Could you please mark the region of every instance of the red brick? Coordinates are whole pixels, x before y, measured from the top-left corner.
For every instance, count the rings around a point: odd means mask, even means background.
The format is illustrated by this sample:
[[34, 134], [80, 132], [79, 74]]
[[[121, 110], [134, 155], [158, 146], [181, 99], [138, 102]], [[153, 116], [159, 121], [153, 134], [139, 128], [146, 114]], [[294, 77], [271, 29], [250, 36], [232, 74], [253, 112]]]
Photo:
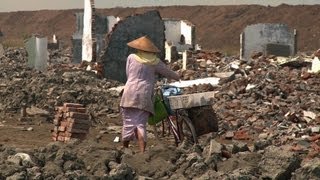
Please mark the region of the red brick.
[[63, 107], [61, 106], [57, 106], [56, 108], [55, 106], [55, 111], [60, 112], [61, 112]]
[[228, 159], [232, 157], [231, 153], [229, 151], [223, 150], [221, 152], [222, 157], [224, 157]]
[[315, 141], [319, 139], [320, 139], [320, 135], [317, 135], [309, 137], [309, 141]]
[[305, 150], [302, 146], [298, 145], [294, 145], [296, 146], [293, 146], [289, 149], [292, 151], [301, 151]]
[[237, 140], [249, 140], [250, 138], [250, 137], [247, 131], [241, 130], [234, 133], [234, 139]]
[[57, 133], [59, 132], [58, 129], [59, 126], [54, 126], [53, 130], [51, 131]]
[[65, 137], [62, 136], [58, 136], [57, 139], [59, 141], [65, 141]]
[[315, 151], [310, 151], [307, 156], [307, 158], [313, 159], [314, 158], [318, 156], [319, 154], [319, 152]]
[[64, 119], [61, 118], [57, 119], [56, 117], [53, 121], [53, 124], [57, 126], [61, 124], [59, 123]]
[[70, 124], [68, 121], [61, 121], [60, 123], [60, 127], [61, 126], [67, 127], [71, 125]]
[[63, 131], [61, 132], [66, 131], [66, 127], [64, 126], [59, 126], [58, 129], [58, 131]]

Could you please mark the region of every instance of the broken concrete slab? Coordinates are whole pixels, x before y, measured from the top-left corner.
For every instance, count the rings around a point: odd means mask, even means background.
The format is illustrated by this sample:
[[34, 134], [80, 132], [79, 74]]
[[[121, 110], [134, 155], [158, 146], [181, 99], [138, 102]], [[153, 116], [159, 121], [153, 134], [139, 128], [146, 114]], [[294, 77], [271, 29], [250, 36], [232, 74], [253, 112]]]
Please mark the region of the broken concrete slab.
[[313, 73], [318, 73], [320, 70], [320, 61], [318, 57], [315, 57], [312, 62], [311, 70], [307, 71]]
[[51, 114], [47, 111], [43, 109], [38, 108], [34, 106], [30, 106], [32, 107], [26, 109], [26, 113], [29, 115], [33, 116], [33, 115], [48, 116]]
[[316, 114], [310, 111], [303, 111], [303, 116], [304, 120], [308, 123], [314, 120], [315, 120], [316, 116]]
[[301, 159], [298, 155], [293, 152], [290, 151], [289, 147], [279, 147], [271, 146], [267, 148], [266, 148], [263, 156], [258, 166], [260, 169], [262, 174], [261, 178], [264, 179], [275, 179], [279, 180], [284, 179], [290, 179], [292, 175], [292, 174], [296, 169], [300, 167]]
[[113, 31], [109, 33], [106, 42], [107, 42], [105, 50], [100, 59], [103, 62], [105, 71], [105, 77], [122, 82], [126, 82], [126, 75], [125, 70], [126, 62], [128, 55], [135, 52], [135, 50], [127, 46], [127, 43], [142, 36], [147, 35], [153, 42], [161, 51], [159, 55], [161, 59], [164, 59], [164, 52], [165, 36], [164, 32], [165, 28], [159, 12], [157, 11], [148, 11], [147, 13], [131, 16], [118, 22], [115, 27]]
[[320, 160], [319, 158], [315, 158], [306, 163], [300, 168], [296, 171], [295, 172], [292, 177], [293, 180], [308, 179], [320, 179]]

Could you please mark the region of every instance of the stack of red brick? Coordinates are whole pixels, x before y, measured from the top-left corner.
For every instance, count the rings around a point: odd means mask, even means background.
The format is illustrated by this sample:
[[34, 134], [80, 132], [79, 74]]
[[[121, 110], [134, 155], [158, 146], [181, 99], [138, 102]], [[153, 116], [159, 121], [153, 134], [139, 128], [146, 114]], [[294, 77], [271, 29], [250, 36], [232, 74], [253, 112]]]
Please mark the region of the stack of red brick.
[[63, 103], [65, 104], [61, 107], [56, 107], [56, 113], [54, 121], [54, 128], [52, 132], [52, 137], [54, 141], [59, 141], [66, 142], [73, 138], [81, 139], [81, 140], [85, 139], [90, 127], [89, 115], [87, 113], [86, 115], [86, 110], [82, 104], [68, 103]]

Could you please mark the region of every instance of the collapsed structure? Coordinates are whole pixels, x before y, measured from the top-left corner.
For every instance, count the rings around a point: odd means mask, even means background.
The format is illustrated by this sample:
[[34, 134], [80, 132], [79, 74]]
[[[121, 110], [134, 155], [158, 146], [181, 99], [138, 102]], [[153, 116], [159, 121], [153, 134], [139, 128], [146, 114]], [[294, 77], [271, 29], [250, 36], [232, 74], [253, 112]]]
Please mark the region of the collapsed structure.
[[173, 19], [167, 18], [163, 18], [163, 19], [165, 26], [165, 32], [166, 44], [165, 51], [166, 49], [165, 55], [165, 59], [171, 62], [171, 58], [177, 60], [178, 58], [177, 54], [183, 52], [187, 50], [194, 49], [196, 44], [195, 43], [195, 25], [190, 22], [186, 20]]
[[119, 20], [118, 18], [112, 16], [108, 16], [98, 15], [95, 13], [94, 0], [85, 0], [85, 5], [84, 12], [79, 12], [75, 14], [76, 18], [76, 32], [72, 35], [73, 53], [73, 63], [79, 63], [82, 61], [88, 61], [86, 62], [96, 61], [97, 57], [101, 52], [105, 46], [105, 36]]
[[251, 25], [246, 27], [240, 37], [240, 54], [241, 58], [245, 59], [249, 58], [252, 53], [257, 52], [262, 52], [266, 55], [286, 56], [286, 57], [295, 55], [297, 50], [296, 45], [297, 44], [296, 39], [297, 34], [295, 28], [292, 32], [287, 25], [283, 24], [271, 24], [265, 23], [267, 24], [257, 24]]

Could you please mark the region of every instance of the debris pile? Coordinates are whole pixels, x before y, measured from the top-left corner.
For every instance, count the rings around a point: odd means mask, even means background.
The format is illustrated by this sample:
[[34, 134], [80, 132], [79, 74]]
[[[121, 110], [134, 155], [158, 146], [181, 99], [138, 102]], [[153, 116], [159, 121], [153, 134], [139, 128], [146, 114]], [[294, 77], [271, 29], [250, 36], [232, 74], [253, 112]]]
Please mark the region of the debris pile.
[[[319, 91], [320, 85], [319, 74], [307, 72], [311, 65], [307, 56], [301, 55], [296, 58], [285, 59], [286, 62], [278, 62], [278, 57], [270, 56], [266, 57], [261, 54], [256, 54], [249, 59], [241, 60], [236, 57], [228, 57], [216, 52], [199, 51], [193, 53], [187, 70], [182, 71], [180, 61], [175, 62], [171, 66], [174, 70], [182, 74], [187, 79], [196, 79], [200, 77], [217, 77], [221, 78], [217, 86], [202, 84], [184, 89], [185, 93], [213, 91], [218, 91], [214, 98], [213, 110], [219, 121], [219, 131], [214, 134], [204, 135], [199, 139], [199, 144], [193, 146], [184, 141], [178, 148], [170, 146], [168, 141], [148, 146], [146, 154], [140, 155], [128, 150], [117, 150], [98, 144], [110, 140], [111, 144], [114, 136], [107, 140], [103, 138], [114, 135], [111, 131], [107, 133], [99, 135], [99, 142], [91, 141], [87, 138], [80, 143], [76, 143], [71, 140], [67, 143], [54, 142], [46, 147], [32, 150], [28, 153], [34, 163], [29, 163], [15, 156], [20, 150], [0, 145], [0, 178], [24, 179], [29, 178], [39, 179], [66, 178], [72, 179], [105, 177], [116, 179], [150, 178], [159, 179], [299, 179], [320, 178], [317, 166], [320, 152], [320, 96]], [[22, 104], [47, 110], [53, 116], [56, 112], [54, 107], [67, 105], [63, 102], [81, 103], [86, 108], [91, 124], [97, 123], [104, 124], [106, 117], [113, 117], [119, 113], [118, 107], [120, 99], [117, 87], [123, 84], [105, 79], [98, 79], [95, 73], [85, 71], [78, 67], [65, 64], [56, 64], [45, 74], [38, 72], [26, 67], [25, 56], [22, 50], [11, 50], [1, 59], [0, 72], [0, 108], [8, 113], [19, 113]], [[71, 107], [62, 107], [61, 112], [67, 114], [84, 113], [83, 109], [77, 108], [74, 113]], [[210, 116], [195, 110], [192, 120], [201, 121]], [[66, 119], [54, 120], [60, 123], [68, 121], [71, 117]], [[115, 127], [121, 130], [121, 125]], [[12, 55], [12, 59], [7, 58]]]
[[54, 128], [52, 132], [52, 137], [54, 141], [59, 141], [66, 142], [70, 140], [71, 138], [75, 138], [83, 140], [86, 136], [89, 131], [90, 126], [91, 126], [90, 122], [89, 117], [86, 113], [86, 109], [81, 104], [69, 103], [63, 103], [65, 104], [61, 107], [57, 107], [57, 112], [55, 116], [55, 119], [53, 120]]
[[[26, 52], [24, 49], [6, 49], [5, 56], [0, 58], [0, 110], [4, 112], [18, 112], [24, 104], [28, 107], [33, 106], [48, 111], [53, 118], [56, 106], [62, 106], [64, 102], [69, 102], [83, 104], [87, 109], [88, 113], [91, 117], [92, 124], [104, 124], [107, 116], [111, 114], [117, 114], [119, 111], [118, 105], [120, 100], [119, 98], [119, 94], [109, 90], [109, 88], [116, 87], [123, 84], [118, 82], [107, 79], [99, 79], [94, 72], [88, 71], [79, 66], [65, 63], [59, 63], [59, 59], [52, 62], [48, 69], [47, 73], [43, 73], [27, 67]], [[58, 54], [54, 56], [58, 59], [65, 56]]]

